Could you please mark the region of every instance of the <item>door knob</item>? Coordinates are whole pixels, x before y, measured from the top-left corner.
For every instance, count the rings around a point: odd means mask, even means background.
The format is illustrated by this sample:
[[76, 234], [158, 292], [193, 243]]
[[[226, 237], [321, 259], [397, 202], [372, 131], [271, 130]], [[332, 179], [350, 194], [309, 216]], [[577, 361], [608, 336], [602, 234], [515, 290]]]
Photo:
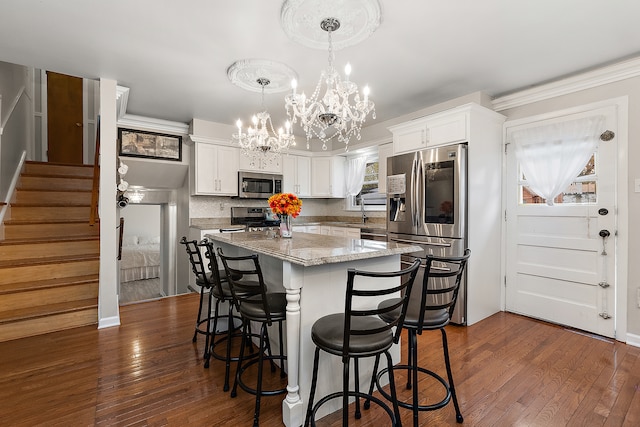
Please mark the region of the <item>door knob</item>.
[[604, 208], [600, 208], [598, 211], [598, 214], [602, 216], [604, 216], [608, 214], [608, 209]]
[[610, 236], [610, 232], [608, 230], [604, 229], [602, 230], [600, 230], [599, 235], [600, 237], [605, 238]]

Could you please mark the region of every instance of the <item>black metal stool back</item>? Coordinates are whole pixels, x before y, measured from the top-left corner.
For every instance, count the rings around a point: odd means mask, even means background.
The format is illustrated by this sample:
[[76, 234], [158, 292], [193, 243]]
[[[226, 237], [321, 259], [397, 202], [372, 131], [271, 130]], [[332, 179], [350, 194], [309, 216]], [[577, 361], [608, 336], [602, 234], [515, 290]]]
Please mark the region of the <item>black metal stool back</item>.
[[[213, 284], [210, 292], [215, 299], [215, 305], [213, 317], [213, 326], [211, 332], [211, 339], [209, 355], [217, 359], [225, 362], [225, 376], [223, 390], [228, 392], [229, 388], [229, 382], [230, 366], [231, 362], [238, 361], [238, 357], [231, 354], [232, 341], [234, 337], [242, 337], [241, 326], [235, 325], [242, 325], [242, 318], [238, 315], [234, 314], [234, 309], [238, 309], [238, 303], [235, 299], [228, 279], [225, 270], [220, 270], [214, 245], [212, 241], [206, 238], [198, 245], [204, 249]], [[221, 320], [226, 320], [226, 331], [219, 332], [224, 335], [217, 339], [219, 322]], [[228, 311], [226, 315], [219, 315], [221, 301], [228, 303]], [[218, 353], [216, 347], [226, 342], [225, 354]], [[237, 279], [241, 278], [241, 275], [233, 275]]]
[[[200, 294], [198, 314], [194, 334], [192, 341], [196, 343], [198, 334], [205, 334], [204, 367], [209, 368], [209, 361], [210, 355], [209, 351], [211, 332], [211, 322], [212, 294], [210, 291], [213, 284], [213, 279], [211, 275], [207, 273], [201, 252], [197, 240], [188, 240], [183, 236], [179, 243], [184, 245], [192, 267], [192, 270], [196, 278], [196, 283], [200, 288]], [[204, 317], [202, 312], [205, 292], [208, 294], [208, 311]]]
[[[408, 330], [408, 360], [407, 365], [397, 365], [392, 368], [384, 369], [373, 376], [383, 396], [389, 400], [398, 401], [394, 397], [379, 387], [380, 378], [387, 372], [407, 371], [407, 389], [412, 389], [412, 402], [398, 402], [399, 406], [413, 410], [413, 425], [417, 427], [419, 423], [418, 415], [420, 411], [429, 411], [439, 409], [445, 406], [452, 400], [456, 411], [456, 421], [461, 424], [463, 420], [455, 390], [450, 362], [446, 332], [445, 328], [449, 323], [455, 308], [466, 266], [471, 252], [467, 249], [462, 257], [443, 257], [428, 255], [425, 260], [425, 270], [421, 286], [415, 286], [404, 321], [403, 328]], [[431, 370], [418, 366], [417, 337], [425, 330], [440, 330], [442, 335], [443, 350], [448, 382]], [[436, 379], [445, 388], [445, 397], [439, 402], [427, 405], [419, 405], [418, 372], [428, 375]], [[386, 300], [380, 306], [387, 306], [393, 304], [396, 300]], [[381, 318], [386, 321], [392, 320], [383, 314]]]
[[[263, 365], [265, 361], [269, 361], [271, 365], [271, 371], [275, 373], [276, 367], [273, 360], [278, 360], [280, 364], [280, 379], [286, 378], [284, 367], [286, 356], [284, 352], [284, 340], [282, 323], [286, 320], [286, 292], [268, 292], [267, 288], [259, 262], [258, 255], [239, 256], [237, 257], [225, 256], [222, 250], [218, 247], [218, 254], [224, 266], [227, 276], [230, 277], [231, 289], [235, 299], [240, 303], [239, 311], [243, 319], [243, 335], [234, 383], [231, 393], [231, 397], [237, 397], [237, 387], [240, 386], [245, 391], [256, 396], [254, 415], [254, 427], [259, 426], [259, 418], [261, 397], [283, 394], [287, 392], [286, 383], [279, 387], [267, 390], [263, 389]], [[258, 364], [258, 376], [255, 388], [249, 386], [241, 379], [244, 371], [254, 364]], [[277, 323], [279, 337], [279, 354], [272, 354], [268, 331], [267, 327]], [[251, 345], [251, 337], [257, 337], [259, 341], [258, 352], [245, 357], [245, 348], [247, 344]], [[260, 334], [251, 334], [250, 321], [261, 323]]]
[[[358, 359], [364, 357], [375, 357], [374, 373], [377, 369], [380, 356], [385, 354], [389, 369], [393, 364], [389, 350], [393, 344], [397, 344], [414, 282], [420, 263], [417, 259], [408, 269], [392, 272], [374, 272], [351, 269], [347, 270], [347, 283], [344, 313], [337, 313], [322, 317], [315, 322], [312, 328], [312, 339], [316, 346], [311, 389], [305, 422], [305, 426], [310, 423], [315, 426], [315, 415], [319, 407], [331, 399], [342, 397], [343, 411], [343, 426], [348, 425], [348, 402], [350, 395], [356, 398], [356, 418], [360, 418], [359, 398], [365, 398], [373, 401], [386, 411], [395, 426], [400, 424], [398, 405], [393, 404], [393, 411], [381, 400], [372, 395], [372, 389], [368, 394], [359, 392], [359, 376]], [[317, 381], [319, 357], [320, 350], [342, 357], [343, 367], [343, 390], [325, 396], [314, 405], [314, 398]], [[402, 295], [391, 304], [382, 307], [376, 303], [382, 297], [398, 293]], [[349, 363], [354, 358], [355, 391], [349, 391]], [[391, 393], [395, 396], [395, 385], [392, 377], [390, 380]], [[392, 280], [393, 286], [386, 285], [393, 277], [400, 280]], [[388, 322], [380, 320], [382, 315], [388, 318]], [[341, 327], [342, 335], [335, 334]]]

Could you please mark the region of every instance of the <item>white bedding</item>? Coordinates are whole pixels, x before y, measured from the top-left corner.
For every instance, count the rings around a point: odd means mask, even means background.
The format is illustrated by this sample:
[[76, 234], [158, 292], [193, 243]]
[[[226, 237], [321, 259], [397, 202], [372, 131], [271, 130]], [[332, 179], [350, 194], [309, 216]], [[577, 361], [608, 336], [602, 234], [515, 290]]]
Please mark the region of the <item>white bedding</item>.
[[159, 243], [147, 243], [148, 244], [127, 245], [122, 247], [122, 256], [120, 264], [120, 270], [121, 282], [126, 282], [154, 278], [159, 277], [160, 269], [160, 258]]

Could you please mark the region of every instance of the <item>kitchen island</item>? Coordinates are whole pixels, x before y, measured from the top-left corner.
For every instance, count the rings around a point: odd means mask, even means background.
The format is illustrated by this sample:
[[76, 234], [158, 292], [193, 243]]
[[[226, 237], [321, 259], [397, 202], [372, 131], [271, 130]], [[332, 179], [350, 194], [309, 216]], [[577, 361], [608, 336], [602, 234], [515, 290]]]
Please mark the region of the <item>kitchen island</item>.
[[[314, 346], [310, 333], [313, 323], [322, 316], [343, 311], [348, 268], [375, 271], [396, 271], [400, 269], [400, 254], [417, 251], [415, 246], [400, 244], [296, 232], [291, 239], [280, 238], [278, 232], [271, 231], [207, 235], [225, 254], [234, 256], [258, 253], [265, 280], [270, 290], [279, 291], [284, 287], [287, 297], [286, 340], [288, 387], [288, 393], [283, 403], [283, 422], [288, 427], [302, 426], [311, 383]], [[342, 388], [342, 365], [339, 357], [321, 354], [319, 370], [320, 374], [316, 394], [318, 398]], [[373, 365], [373, 360], [360, 363], [361, 387], [368, 387]], [[341, 404], [340, 399], [329, 402], [321, 408], [318, 417], [337, 410]], [[391, 350], [395, 362], [399, 361], [399, 345]]]

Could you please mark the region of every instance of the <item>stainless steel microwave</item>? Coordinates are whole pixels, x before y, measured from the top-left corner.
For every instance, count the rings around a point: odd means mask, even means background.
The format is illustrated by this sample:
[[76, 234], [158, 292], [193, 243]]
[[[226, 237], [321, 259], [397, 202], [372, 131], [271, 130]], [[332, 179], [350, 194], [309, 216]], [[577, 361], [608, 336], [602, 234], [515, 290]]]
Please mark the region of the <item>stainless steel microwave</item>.
[[238, 174], [238, 197], [241, 198], [266, 199], [276, 193], [280, 193], [282, 190], [282, 175], [239, 171]]

